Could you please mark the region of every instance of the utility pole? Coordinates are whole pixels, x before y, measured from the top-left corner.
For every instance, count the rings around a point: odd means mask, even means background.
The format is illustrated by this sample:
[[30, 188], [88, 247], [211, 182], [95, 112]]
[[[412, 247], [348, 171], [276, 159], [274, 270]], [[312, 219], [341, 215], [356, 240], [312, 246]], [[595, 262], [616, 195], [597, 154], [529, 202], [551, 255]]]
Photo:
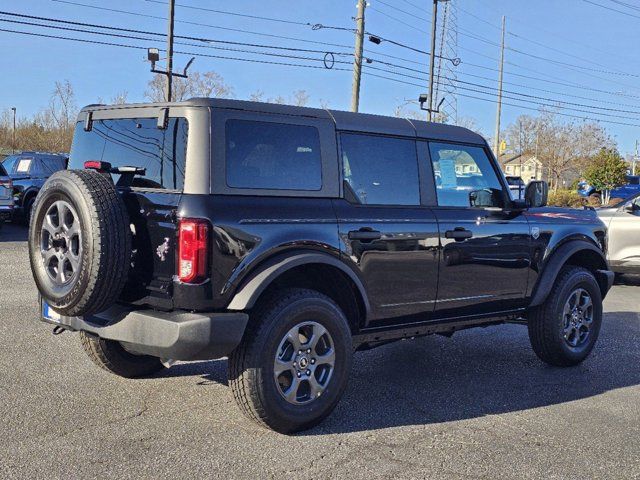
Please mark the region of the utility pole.
[[498, 92], [497, 105], [495, 129], [494, 140], [494, 151], [497, 159], [499, 157], [499, 144], [501, 112], [502, 92], [503, 75], [504, 53], [505, 26], [506, 20], [505, 16], [502, 16], [501, 52], [500, 57], [499, 73]]
[[[12, 150], [12, 154], [15, 153], [16, 141], [16, 107], [12, 107], [11, 109], [13, 113], [13, 127]], [[637, 152], [637, 147], [636, 149], [636, 154]]]
[[166, 67], [167, 87], [166, 102], [172, 102], [172, 82], [173, 52], [174, 30], [174, 14], [175, 0], [169, 0], [168, 34], [167, 37], [167, 63]]
[[429, 70], [428, 100], [428, 121], [432, 121], [434, 102], [433, 96], [434, 82], [434, 75], [436, 40], [436, 30], [437, 16], [438, 0], [433, 0], [432, 18], [431, 39]]
[[636, 163], [639, 157], [638, 156], [638, 140], [636, 140], [635, 145], [635, 153], [632, 164], [632, 175], [636, 176]]
[[362, 67], [363, 50], [365, 27], [365, 18], [366, 0], [358, 0], [357, 9], [355, 46], [353, 72], [352, 94], [351, 107], [351, 112], [358, 112], [359, 108], [360, 88], [361, 83]]

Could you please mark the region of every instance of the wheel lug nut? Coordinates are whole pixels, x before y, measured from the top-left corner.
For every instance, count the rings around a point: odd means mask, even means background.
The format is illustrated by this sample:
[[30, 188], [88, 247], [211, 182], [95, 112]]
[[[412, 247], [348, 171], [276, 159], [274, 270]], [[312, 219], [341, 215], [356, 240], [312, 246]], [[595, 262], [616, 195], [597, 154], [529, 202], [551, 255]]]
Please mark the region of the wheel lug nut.
[[307, 370], [306, 373], [307, 376], [310, 376], [311, 372], [310, 370]]
[[303, 353], [302, 350], [299, 350], [298, 353], [300, 355]]
[[301, 377], [301, 373], [299, 371], [297, 374], [298, 379], [299, 378]]
[[311, 364], [315, 364], [316, 360], [315, 359], [311, 359]]
[[297, 362], [294, 361], [293, 364], [294, 368], [295, 367], [297, 366]]
[[306, 353], [308, 354], [311, 353], [311, 349], [307, 349]]

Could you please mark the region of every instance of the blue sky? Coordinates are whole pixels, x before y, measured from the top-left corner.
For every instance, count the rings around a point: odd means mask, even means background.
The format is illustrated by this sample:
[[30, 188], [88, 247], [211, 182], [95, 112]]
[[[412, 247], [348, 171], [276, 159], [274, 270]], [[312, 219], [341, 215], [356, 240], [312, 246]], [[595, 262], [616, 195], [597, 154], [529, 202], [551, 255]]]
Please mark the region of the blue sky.
[[[475, 93], [467, 89], [490, 91], [470, 83], [496, 87], [501, 15], [507, 15], [507, 42], [504, 89], [550, 100], [520, 97], [521, 101], [505, 100], [522, 106], [504, 105], [502, 123], [504, 127], [522, 113], [536, 113], [522, 107], [537, 108], [535, 103], [573, 102], [572, 108], [599, 112], [608, 116], [562, 109], [558, 111], [570, 115], [593, 117], [632, 125], [603, 123], [625, 154], [633, 151], [636, 138], [640, 138], [640, 68], [637, 61], [640, 42], [640, 7], [630, 8], [634, 0], [536, 0], [457, 0], [458, 54], [462, 62], [456, 69], [458, 90], [457, 115], [474, 118], [485, 134], [492, 135], [495, 116], [495, 95]], [[46, 106], [55, 80], [69, 79], [75, 88], [78, 106], [109, 98], [125, 90], [130, 101], [141, 101], [150, 76], [145, 50], [87, 44], [0, 32], [3, 72], [0, 76], [0, 110], [16, 106], [20, 115], [31, 114]], [[290, 67], [199, 57], [192, 67], [200, 71], [215, 70], [233, 87], [236, 98], [246, 98], [259, 89], [268, 97], [288, 96], [295, 90], [304, 89], [310, 94], [312, 106], [325, 102], [335, 109], [349, 109], [352, 77], [349, 65], [335, 64], [350, 71]], [[312, 30], [309, 26], [222, 14], [176, 6], [176, 34], [220, 40], [352, 53], [353, 33], [329, 29]], [[166, 21], [141, 15], [166, 16], [166, 6], [146, 0], [114, 0], [108, 3], [95, 0], [73, 0], [74, 2], [134, 12], [139, 15], [112, 12], [47, 0], [4, 0], [0, 10], [165, 33]], [[181, 4], [299, 22], [352, 28], [356, 0], [264, 0], [260, 1], [176, 0]], [[423, 50], [429, 49], [431, 0], [371, 0], [366, 13], [366, 31]], [[409, 85], [368, 76], [363, 77], [360, 111], [392, 115], [396, 106], [426, 91], [426, 74], [373, 62], [372, 66], [419, 77], [408, 78], [373, 70], [365, 70], [423, 86]], [[366, 42], [367, 56], [426, 72], [428, 56], [384, 42], [379, 45]], [[154, 41], [110, 38], [0, 22], [0, 28], [60, 35], [147, 47], [165, 48], [161, 37]], [[318, 61], [269, 57], [176, 44], [176, 50], [218, 55], [320, 65]], [[191, 55], [175, 55], [176, 69], [181, 68]], [[321, 53], [289, 52], [293, 55], [321, 59]], [[298, 40], [273, 38], [249, 32], [292, 37]], [[333, 43], [344, 47], [321, 45], [309, 42]], [[483, 97], [485, 101], [462, 96]], [[335, 57], [349, 62], [349, 57]]]

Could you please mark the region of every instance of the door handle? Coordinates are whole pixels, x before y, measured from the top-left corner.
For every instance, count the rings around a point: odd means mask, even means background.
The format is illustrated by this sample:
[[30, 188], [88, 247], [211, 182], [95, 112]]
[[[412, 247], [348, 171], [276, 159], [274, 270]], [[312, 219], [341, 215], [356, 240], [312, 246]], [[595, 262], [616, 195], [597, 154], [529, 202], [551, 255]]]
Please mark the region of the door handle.
[[445, 238], [449, 239], [453, 239], [456, 241], [461, 241], [467, 239], [472, 238], [473, 232], [462, 227], [457, 227], [453, 230], [447, 230], [445, 233]]
[[348, 238], [351, 240], [359, 240], [363, 242], [369, 242], [380, 239], [382, 235], [380, 231], [377, 231], [367, 227], [365, 227], [358, 230], [350, 231], [348, 233]]

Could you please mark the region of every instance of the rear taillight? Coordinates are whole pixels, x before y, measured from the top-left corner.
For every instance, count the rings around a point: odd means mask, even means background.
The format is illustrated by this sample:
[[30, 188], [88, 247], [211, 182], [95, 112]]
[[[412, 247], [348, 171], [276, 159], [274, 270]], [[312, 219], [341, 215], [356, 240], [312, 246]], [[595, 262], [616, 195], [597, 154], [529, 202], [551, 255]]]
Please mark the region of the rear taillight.
[[179, 241], [178, 264], [178, 276], [180, 281], [186, 283], [201, 283], [208, 278], [207, 266], [208, 250], [209, 224], [206, 220], [198, 219], [181, 219], [179, 222]]

